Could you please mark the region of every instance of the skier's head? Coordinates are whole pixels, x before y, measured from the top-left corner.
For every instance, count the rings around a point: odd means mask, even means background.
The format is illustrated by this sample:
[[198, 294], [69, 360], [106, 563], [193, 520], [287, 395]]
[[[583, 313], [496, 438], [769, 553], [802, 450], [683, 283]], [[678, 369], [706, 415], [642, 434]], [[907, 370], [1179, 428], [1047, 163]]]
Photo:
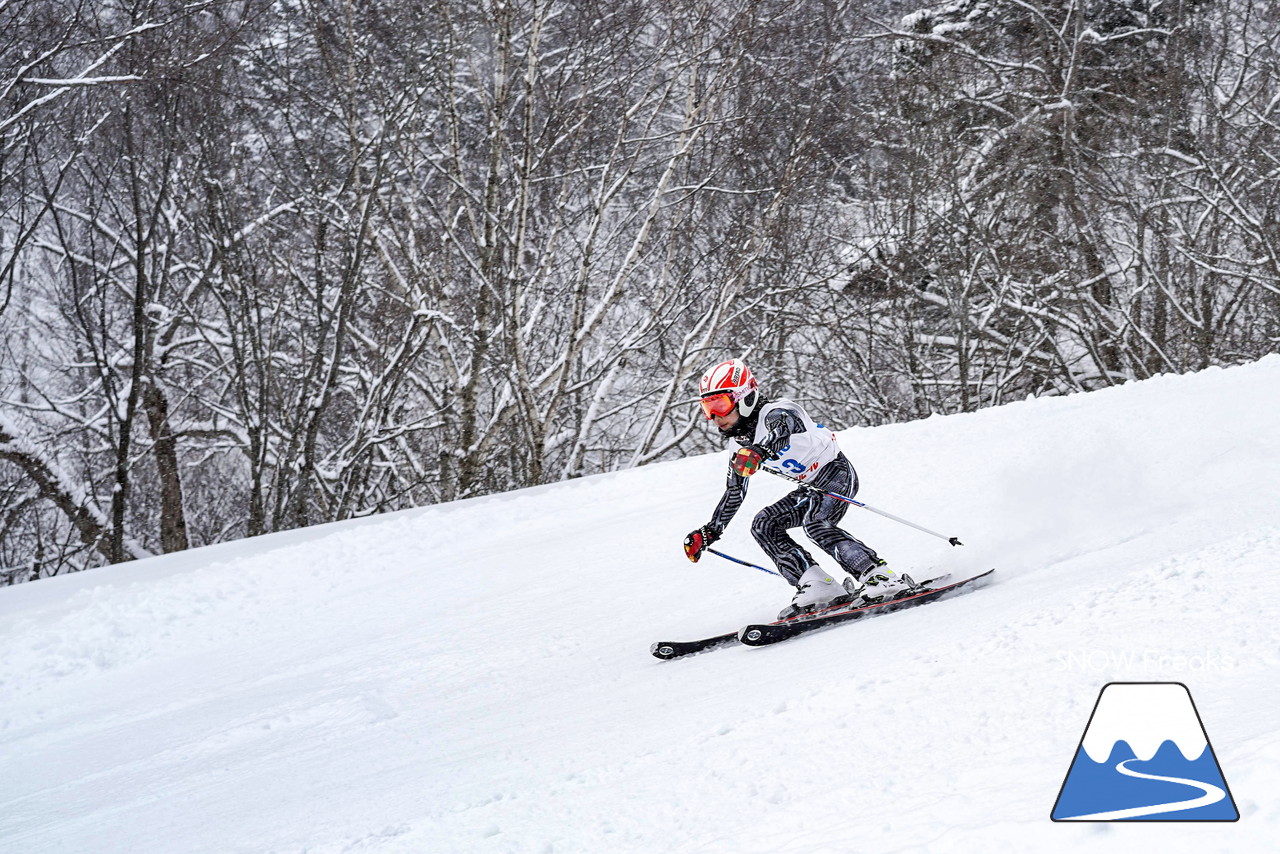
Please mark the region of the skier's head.
[[716, 421], [718, 427], [723, 433], [732, 430], [740, 419], [749, 418], [759, 404], [760, 398], [757, 381], [745, 363], [737, 359], [730, 359], [715, 365], [700, 380], [700, 402], [707, 419]]

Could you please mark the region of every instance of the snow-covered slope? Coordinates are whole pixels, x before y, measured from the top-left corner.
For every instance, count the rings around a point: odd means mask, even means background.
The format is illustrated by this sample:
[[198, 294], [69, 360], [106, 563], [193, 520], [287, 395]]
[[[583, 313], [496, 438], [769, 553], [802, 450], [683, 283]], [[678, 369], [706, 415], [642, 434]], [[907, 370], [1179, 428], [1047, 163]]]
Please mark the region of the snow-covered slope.
[[[651, 641], [698, 637], [771, 616], [790, 596], [780, 580], [710, 556], [693, 566], [681, 554], [682, 535], [706, 520], [723, 484], [723, 454], [186, 553], [0, 590], [0, 852], [731, 852], [1079, 850], [1266, 851], [1280, 833], [1280, 356], [1253, 365], [1143, 382], [1116, 389], [840, 435], [862, 478], [862, 500], [963, 539], [960, 549], [855, 508], [845, 524], [903, 570], [999, 568], [994, 584], [968, 595], [759, 649], [736, 647], [669, 663], [650, 657]], [[1048, 817], [1100, 688], [1108, 681], [1181, 681], [1189, 686], [1242, 817], [1236, 824], [1054, 825]], [[786, 491], [781, 481], [756, 477], [747, 505], [721, 545], [727, 552], [760, 562], [748, 532], [750, 514]]]

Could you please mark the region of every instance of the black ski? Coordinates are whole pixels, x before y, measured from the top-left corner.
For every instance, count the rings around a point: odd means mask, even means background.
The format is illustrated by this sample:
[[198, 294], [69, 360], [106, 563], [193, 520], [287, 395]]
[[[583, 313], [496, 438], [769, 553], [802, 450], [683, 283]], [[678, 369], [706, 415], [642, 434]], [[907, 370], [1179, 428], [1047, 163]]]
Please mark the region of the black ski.
[[655, 643], [651, 646], [651, 653], [659, 659], [668, 660], [700, 652], [720, 646], [736, 643], [738, 639], [738, 630], [732, 632], [708, 638], [690, 641], [663, 641]]
[[[661, 641], [651, 645], [651, 654], [662, 660], [668, 660], [693, 654], [738, 642], [741, 632], [737, 630], [728, 633], [691, 641]], [[910, 595], [931, 590], [933, 586], [948, 579], [951, 574], [945, 574], [922, 582], [918, 582], [915, 589], [904, 595]], [[827, 612], [843, 613], [848, 606], [841, 605], [813, 615], [805, 615], [808, 620], [821, 620]], [[788, 621], [782, 621], [771, 625], [784, 625]], [[889, 603], [879, 603], [874, 607], [880, 607]]]
[[817, 615], [808, 615], [774, 623], [750, 625], [740, 631], [738, 637], [743, 644], [754, 646], [763, 646], [785, 640], [807, 632], [881, 613], [885, 613], [932, 602], [950, 592], [990, 576], [996, 570], [992, 569], [978, 575], [938, 587], [906, 593], [883, 602], [840, 609]]

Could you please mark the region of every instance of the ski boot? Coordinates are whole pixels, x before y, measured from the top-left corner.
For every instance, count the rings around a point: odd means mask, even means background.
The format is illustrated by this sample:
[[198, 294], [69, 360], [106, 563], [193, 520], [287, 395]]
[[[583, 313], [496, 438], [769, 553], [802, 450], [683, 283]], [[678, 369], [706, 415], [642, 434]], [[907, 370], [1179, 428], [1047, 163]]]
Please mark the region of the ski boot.
[[917, 588], [914, 582], [907, 574], [899, 574], [888, 568], [885, 560], [877, 559], [877, 564], [861, 576], [855, 590], [849, 581], [845, 583], [846, 590], [861, 598], [862, 604], [874, 604], [906, 594]]
[[818, 566], [812, 565], [801, 576], [796, 586], [797, 590], [790, 605], [778, 614], [778, 621], [787, 620], [801, 615], [851, 602], [854, 598], [843, 584], [836, 582], [832, 576]]

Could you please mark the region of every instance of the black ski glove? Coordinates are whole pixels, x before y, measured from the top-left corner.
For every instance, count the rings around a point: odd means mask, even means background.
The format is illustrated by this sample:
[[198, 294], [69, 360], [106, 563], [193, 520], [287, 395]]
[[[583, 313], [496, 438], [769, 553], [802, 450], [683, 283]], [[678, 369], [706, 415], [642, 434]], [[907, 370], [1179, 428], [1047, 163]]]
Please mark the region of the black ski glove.
[[688, 534], [683, 543], [686, 556], [693, 562], [697, 562], [706, 548], [719, 539], [720, 533], [705, 525]]

